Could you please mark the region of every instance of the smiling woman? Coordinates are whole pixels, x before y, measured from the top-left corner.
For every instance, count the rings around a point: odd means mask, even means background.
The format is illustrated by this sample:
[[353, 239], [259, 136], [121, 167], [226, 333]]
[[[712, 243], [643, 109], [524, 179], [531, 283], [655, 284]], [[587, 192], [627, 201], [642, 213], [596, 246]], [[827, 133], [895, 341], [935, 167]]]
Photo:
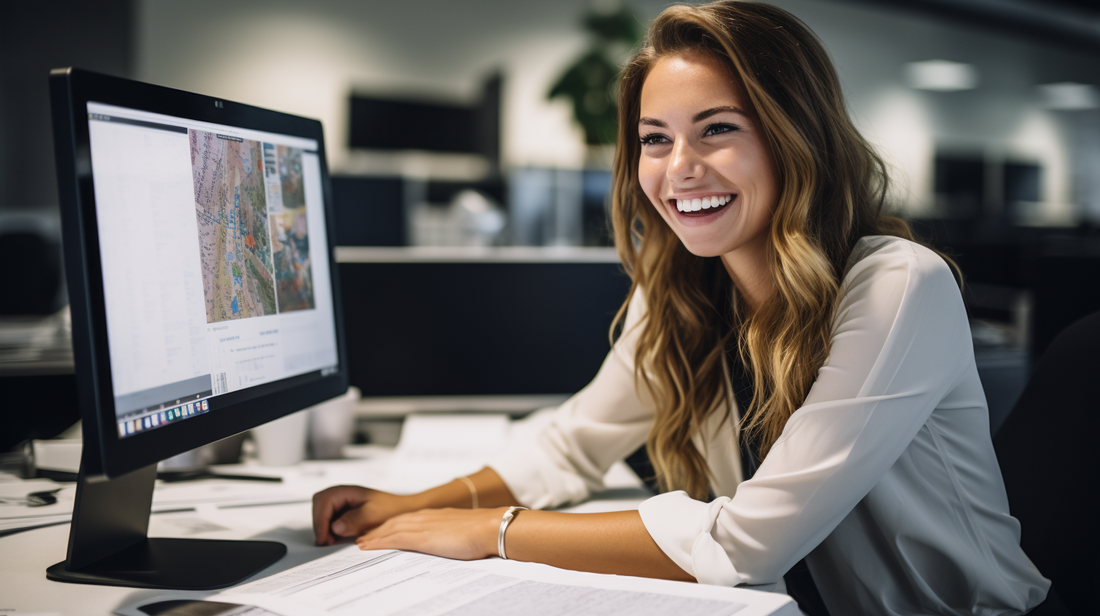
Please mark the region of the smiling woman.
[[[1049, 585], [1019, 548], [1020, 526], [1011, 516], [990, 438], [985, 397], [976, 371], [967, 318], [953, 270], [938, 254], [913, 242], [906, 223], [881, 213], [886, 184], [884, 166], [847, 116], [839, 81], [823, 46], [805, 25], [785, 11], [764, 4], [724, 1], [695, 7], [674, 6], [660, 14], [622, 78], [612, 206], [617, 248], [633, 286], [617, 318], [619, 335], [594, 381], [559, 407], [552, 422], [533, 441], [519, 443], [475, 475], [408, 497], [352, 486], [333, 487], [314, 497], [314, 523], [318, 544], [354, 537], [363, 549], [400, 548], [459, 558], [506, 557], [583, 570], [733, 585], [750, 584], [790, 592], [808, 614], [1020, 614], [1043, 602]], [[645, 442], [663, 493], [642, 503], [638, 512], [578, 514], [538, 511], [587, 498], [609, 467]]]
[[[641, 148], [638, 166], [639, 184], [658, 213], [691, 254], [703, 257], [720, 256], [732, 275], [741, 268], [763, 263], [768, 231], [778, 188], [770, 155], [756, 120], [745, 109], [751, 108], [738, 81], [714, 55], [701, 51], [692, 51], [658, 60], [650, 69], [641, 91], [639, 128]], [[737, 285], [750, 304], [757, 304], [769, 291], [750, 287]]]

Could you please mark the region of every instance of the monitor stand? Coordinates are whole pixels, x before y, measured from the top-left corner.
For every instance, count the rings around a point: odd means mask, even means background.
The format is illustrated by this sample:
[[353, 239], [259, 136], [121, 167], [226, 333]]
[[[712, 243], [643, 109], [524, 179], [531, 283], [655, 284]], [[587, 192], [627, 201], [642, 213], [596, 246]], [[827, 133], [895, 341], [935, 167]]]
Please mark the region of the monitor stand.
[[70, 533], [67, 559], [47, 569], [47, 579], [75, 583], [183, 590], [204, 590], [228, 587], [242, 581], [280, 559], [288, 551], [282, 543], [268, 541], [165, 538], [149, 538], [147, 534], [156, 472], [155, 464], [112, 479], [87, 479], [83, 463], [78, 482]]

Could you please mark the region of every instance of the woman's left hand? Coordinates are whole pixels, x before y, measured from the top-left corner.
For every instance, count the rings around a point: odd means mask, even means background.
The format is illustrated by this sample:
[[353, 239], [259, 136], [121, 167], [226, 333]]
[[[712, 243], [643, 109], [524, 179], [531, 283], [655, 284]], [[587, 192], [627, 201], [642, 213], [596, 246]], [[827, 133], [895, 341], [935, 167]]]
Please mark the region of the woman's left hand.
[[392, 518], [358, 538], [355, 543], [361, 550], [394, 549], [413, 551], [461, 560], [475, 560], [497, 554], [497, 537], [501, 520], [507, 508], [459, 509], [443, 509], [426, 509], [399, 515]]

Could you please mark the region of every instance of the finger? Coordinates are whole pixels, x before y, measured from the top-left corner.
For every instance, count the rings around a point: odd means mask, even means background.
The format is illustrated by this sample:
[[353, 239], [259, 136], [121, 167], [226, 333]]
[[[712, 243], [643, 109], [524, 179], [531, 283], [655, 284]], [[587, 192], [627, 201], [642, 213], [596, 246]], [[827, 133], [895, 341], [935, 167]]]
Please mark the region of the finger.
[[338, 538], [331, 533], [331, 525], [334, 517], [338, 517], [348, 508], [358, 506], [366, 501], [368, 490], [357, 486], [336, 486], [313, 495], [313, 526], [317, 545], [333, 545]]
[[332, 518], [335, 512], [342, 508], [347, 496], [342, 496], [343, 492], [337, 487], [325, 490], [314, 495], [312, 505], [313, 510], [312, 515], [315, 538], [317, 545], [330, 545], [334, 542], [334, 538], [329, 531]]
[[402, 532], [368, 535], [363, 535], [356, 540], [357, 547], [363, 550], [394, 549], [410, 551], [423, 551], [421, 539], [424, 533], [404, 531]]
[[369, 513], [367, 505], [362, 505], [357, 507], [344, 511], [333, 520], [330, 526], [332, 534], [341, 538], [354, 537], [362, 534], [374, 526]]
[[323, 546], [333, 544], [333, 539], [329, 531], [329, 526], [332, 510], [330, 505], [331, 501], [326, 491], [314, 494], [312, 501], [312, 519], [316, 545]]

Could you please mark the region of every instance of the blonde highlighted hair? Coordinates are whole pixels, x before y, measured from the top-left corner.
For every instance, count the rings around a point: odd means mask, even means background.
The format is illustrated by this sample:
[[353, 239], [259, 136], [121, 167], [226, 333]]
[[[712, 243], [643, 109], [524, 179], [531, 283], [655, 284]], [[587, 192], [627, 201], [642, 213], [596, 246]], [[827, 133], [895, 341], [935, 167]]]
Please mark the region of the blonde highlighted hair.
[[[636, 350], [636, 381], [650, 392], [658, 408], [646, 447], [663, 489], [683, 489], [698, 499], [708, 494], [709, 470], [692, 440], [710, 414], [729, 410], [732, 399], [728, 359], [743, 363], [755, 392], [750, 408], [742, 410], [740, 432], [764, 459], [793, 412], [802, 404], [829, 352], [832, 319], [844, 267], [856, 241], [865, 235], [886, 234], [913, 239], [907, 223], [882, 213], [887, 184], [886, 167], [849, 119], [836, 72], [823, 45], [803, 23], [782, 9], [752, 2], [722, 1], [700, 6], [670, 6], [652, 24], [642, 47], [624, 70], [619, 92], [619, 127], [612, 196], [612, 219], [618, 253], [633, 282], [631, 293], [644, 292], [647, 308]], [[776, 292], [751, 313], [745, 308], [718, 257], [702, 258], [689, 253], [644, 194], [638, 181], [640, 93], [649, 70], [662, 58], [702, 51], [722, 62], [745, 93], [775, 166], [778, 194], [770, 227], [768, 263]], [[625, 313], [629, 297], [616, 316], [617, 325]]]

